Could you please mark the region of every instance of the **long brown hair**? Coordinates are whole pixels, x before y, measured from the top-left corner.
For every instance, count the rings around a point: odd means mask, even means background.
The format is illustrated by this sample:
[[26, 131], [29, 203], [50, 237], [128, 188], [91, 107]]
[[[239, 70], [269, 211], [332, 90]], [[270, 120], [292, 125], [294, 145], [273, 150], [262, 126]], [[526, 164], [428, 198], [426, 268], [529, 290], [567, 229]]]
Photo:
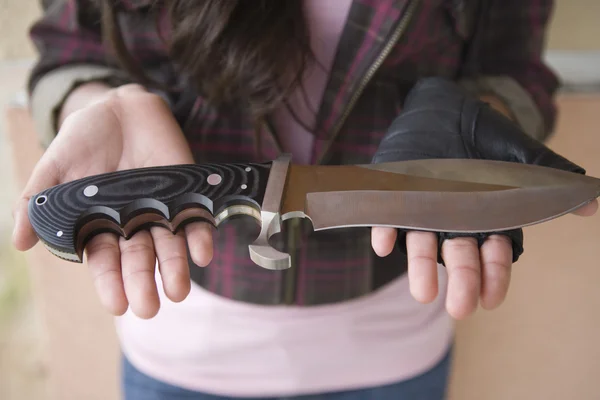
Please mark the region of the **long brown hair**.
[[[167, 7], [171, 24], [170, 36], [168, 40], [170, 56], [183, 73], [189, 76], [201, 95], [214, 105], [233, 104], [237, 107], [245, 107], [257, 124], [268, 114], [283, 103], [292, 90], [299, 84], [307, 65], [313, 61], [308, 30], [304, 17], [301, 0], [164, 0], [155, 2], [154, 8]], [[152, 84], [151, 80], [145, 75], [143, 69], [128, 52], [117, 21], [118, 10], [114, 6], [115, 0], [100, 0], [102, 4], [102, 20], [104, 36], [123, 68], [142, 83]]]

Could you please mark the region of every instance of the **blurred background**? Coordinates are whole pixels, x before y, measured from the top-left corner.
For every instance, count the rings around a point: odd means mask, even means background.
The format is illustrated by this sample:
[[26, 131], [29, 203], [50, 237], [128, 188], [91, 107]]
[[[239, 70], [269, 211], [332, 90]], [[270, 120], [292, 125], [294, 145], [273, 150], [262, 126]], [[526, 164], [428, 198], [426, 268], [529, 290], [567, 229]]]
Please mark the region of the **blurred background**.
[[[0, 172], [0, 280], [0, 400], [97, 399], [109, 400], [117, 398], [116, 362], [118, 354], [110, 320], [99, 308], [84, 270], [75, 265], [58, 263], [41, 249], [25, 254], [15, 253], [10, 244], [12, 225], [11, 210], [15, 197], [40, 153], [24, 110], [23, 87], [35, 54], [27, 35], [28, 26], [40, 13], [39, 2], [34, 0], [0, 0]], [[495, 312], [480, 312], [474, 317], [459, 324], [457, 351], [451, 390], [451, 399], [564, 399], [591, 400], [600, 399], [600, 388], [596, 387], [600, 367], [600, 219], [585, 220], [568, 216], [527, 230], [525, 256], [516, 268], [508, 301]], [[600, 176], [600, 15], [600, 0], [558, 0], [549, 36], [547, 59], [560, 75], [565, 85], [559, 97], [560, 117], [558, 131], [549, 146], [588, 168], [588, 174]], [[52, 284], [68, 274], [70, 281]], [[568, 243], [557, 236], [562, 233], [568, 238]]]

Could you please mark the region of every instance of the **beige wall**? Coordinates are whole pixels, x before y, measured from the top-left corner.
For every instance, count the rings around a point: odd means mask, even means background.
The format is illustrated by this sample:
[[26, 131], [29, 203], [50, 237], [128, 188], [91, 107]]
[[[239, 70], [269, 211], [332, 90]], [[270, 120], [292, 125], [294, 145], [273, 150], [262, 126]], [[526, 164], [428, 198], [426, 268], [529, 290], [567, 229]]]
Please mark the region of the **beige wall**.
[[40, 12], [39, 4], [38, 0], [0, 0], [0, 60], [26, 58], [34, 55], [34, 49], [27, 37], [27, 29], [32, 20], [38, 16]]
[[[556, 0], [556, 7], [548, 42], [549, 48], [554, 49], [600, 50], [600, 0]], [[26, 37], [26, 30], [29, 24], [39, 13], [38, 0], [0, 0], [0, 38], [10, 38], [10, 40], [0, 39], [0, 59], [11, 59], [29, 57], [34, 54], [33, 48]]]
[[548, 40], [548, 47], [551, 49], [564, 50], [600, 50], [600, 0], [556, 0], [556, 6]]

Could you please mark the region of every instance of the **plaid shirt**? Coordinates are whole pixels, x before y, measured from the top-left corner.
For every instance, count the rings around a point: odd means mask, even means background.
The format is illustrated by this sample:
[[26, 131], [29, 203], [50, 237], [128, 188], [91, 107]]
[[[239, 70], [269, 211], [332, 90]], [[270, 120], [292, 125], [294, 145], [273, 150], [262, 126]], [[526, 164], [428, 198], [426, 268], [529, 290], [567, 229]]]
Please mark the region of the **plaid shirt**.
[[[543, 140], [553, 131], [556, 111], [552, 98], [559, 82], [542, 61], [544, 34], [554, 2], [548, 0], [355, 0], [351, 8], [317, 118], [312, 159], [313, 164], [369, 163], [385, 131], [399, 112], [405, 95], [417, 79], [426, 76], [443, 76], [459, 81], [476, 95], [491, 94], [503, 100], [526, 132]], [[275, 246], [292, 254], [293, 267], [285, 271], [264, 270], [250, 261], [247, 246], [258, 234], [259, 228], [248, 218], [227, 220], [219, 228], [214, 237], [214, 259], [208, 268], [191, 268], [193, 281], [210, 291], [233, 299], [260, 304], [288, 304], [309, 305], [343, 301], [370, 293], [406, 272], [406, 258], [398, 247], [389, 257], [377, 258], [370, 245], [370, 229], [362, 228], [312, 233], [309, 221], [287, 220]], [[262, 159], [257, 158], [254, 128], [249, 117], [241, 109], [215, 110], [185, 82], [172, 61], [150, 13], [162, 11], [151, 8], [152, 0], [123, 0], [119, 2], [124, 38], [130, 52], [155, 80], [183, 88], [168, 98], [174, 114], [180, 123], [198, 162], [263, 161], [274, 158], [282, 151], [274, 129], [267, 129], [261, 139]], [[46, 1], [45, 15], [32, 26], [31, 36], [41, 55], [30, 78], [31, 109], [43, 142], [48, 144], [55, 135], [54, 115], [65, 97], [77, 83], [106, 78], [116, 84], [132, 81], [117, 65], [101, 43], [99, 13], [89, 4], [91, 0]]]

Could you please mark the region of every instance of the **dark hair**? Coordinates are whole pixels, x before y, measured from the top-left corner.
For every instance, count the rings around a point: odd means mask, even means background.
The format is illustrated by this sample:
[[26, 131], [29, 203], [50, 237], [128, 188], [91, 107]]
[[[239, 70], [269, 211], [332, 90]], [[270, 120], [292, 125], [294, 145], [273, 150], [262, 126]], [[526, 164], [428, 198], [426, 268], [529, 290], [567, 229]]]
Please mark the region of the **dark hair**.
[[[260, 123], [267, 114], [286, 101], [286, 97], [299, 83], [308, 64], [313, 61], [308, 30], [304, 17], [301, 0], [165, 0], [155, 3], [156, 7], [167, 6], [172, 28], [168, 43], [170, 55], [182, 72], [191, 78], [199, 93], [214, 105], [233, 104], [237, 107], [245, 106], [255, 123]], [[152, 84], [142, 69], [128, 52], [123, 40], [121, 31], [117, 22], [117, 11], [114, 5], [115, 0], [102, 0], [102, 7], [104, 36], [123, 68], [143, 84]]]

